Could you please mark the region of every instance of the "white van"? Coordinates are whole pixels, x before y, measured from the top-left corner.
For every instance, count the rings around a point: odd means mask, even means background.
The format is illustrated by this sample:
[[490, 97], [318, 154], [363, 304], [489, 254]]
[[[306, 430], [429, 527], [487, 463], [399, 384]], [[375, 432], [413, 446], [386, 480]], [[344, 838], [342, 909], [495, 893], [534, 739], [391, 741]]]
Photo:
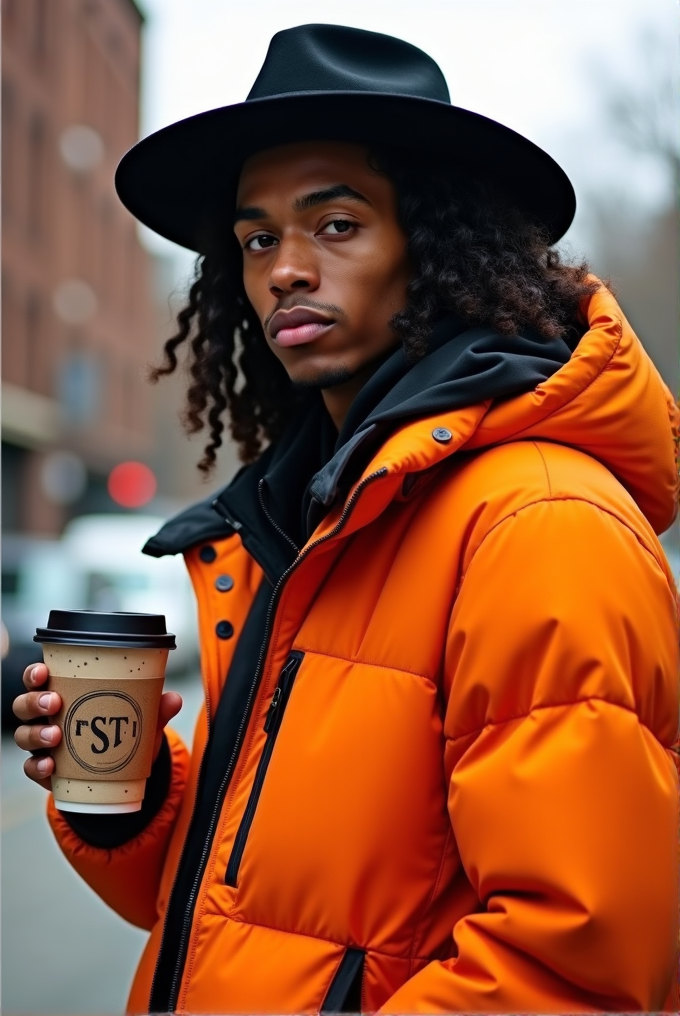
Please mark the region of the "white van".
[[175, 673], [198, 668], [199, 653], [196, 607], [189, 579], [181, 556], [156, 559], [140, 553], [144, 543], [165, 523], [163, 518], [148, 515], [98, 514], [77, 517], [66, 526], [62, 538], [50, 545], [37, 543], [27, 548], [21, 564], [21, 579], [17, 593], [19, 613], [33, 635], [36, 625], [46, 625], [49, 608], [164, 613], [168, 630], [176, 635], [177, 649], [169, 653], [168, 672]]

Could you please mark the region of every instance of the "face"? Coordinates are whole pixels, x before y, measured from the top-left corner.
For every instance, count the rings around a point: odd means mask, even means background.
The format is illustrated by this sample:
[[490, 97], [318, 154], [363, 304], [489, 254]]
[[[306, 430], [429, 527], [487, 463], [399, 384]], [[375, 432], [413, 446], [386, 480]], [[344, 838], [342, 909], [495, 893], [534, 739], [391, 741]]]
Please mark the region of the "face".
[[246, 294], [261, 323], [268, 344], [296, 385], [328, 388], [369, 376], [375, 360], [397, 343], [388, 321], [405, 303], [409, 272], [406, 254], [406, 239], [397, 220], [395, 190], [390, 180], [369, 167], [367, 150], [360, 145], [330, 142], [294, 143], [258, 153], [244, 164], [238, 189], [235, 233], [243, 251], [243, 275]]

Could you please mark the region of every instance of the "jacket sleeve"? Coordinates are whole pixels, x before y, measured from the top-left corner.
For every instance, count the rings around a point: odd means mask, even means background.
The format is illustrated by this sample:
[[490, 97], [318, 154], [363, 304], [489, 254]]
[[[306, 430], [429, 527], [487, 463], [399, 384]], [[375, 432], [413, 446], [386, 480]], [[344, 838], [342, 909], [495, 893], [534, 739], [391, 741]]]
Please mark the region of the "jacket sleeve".
[[451, 958], [426, 964], [381, 1007], [386, 1013], [656, 1011], [673, 1003], [677, 965], [678, 857], [677, 777], [670, 750], [678, 724], [676, 611], [672, 581], [651, 531], [646, 545], [620, 519], [582, 500], [564, 499], [533, 504], [505, 520], [486, 536], [468, 566], [452, 614], [446, 656], [448, 702], [445, 725], [450, 817], [463, 868], [479, 899], [479, 910], [455, 923]]
[[48, 801], [48, 819], [61, 849], [75, 870], [103, 900], [125, 919], [142, 928], [150, 930], [158, 919], [156, 904], [163, 866], [169, 843], [179, 812], [186, 784], [189, 765], [189, 754], [179, 736], [169, 728], [165, 728], [171, 762], [169, 788], [164, 801], [151, 821], [140, 833], [121, 845], [109, 849], [92, 845], [78, 835], [61, 812], [56, 809], [51, 794]]

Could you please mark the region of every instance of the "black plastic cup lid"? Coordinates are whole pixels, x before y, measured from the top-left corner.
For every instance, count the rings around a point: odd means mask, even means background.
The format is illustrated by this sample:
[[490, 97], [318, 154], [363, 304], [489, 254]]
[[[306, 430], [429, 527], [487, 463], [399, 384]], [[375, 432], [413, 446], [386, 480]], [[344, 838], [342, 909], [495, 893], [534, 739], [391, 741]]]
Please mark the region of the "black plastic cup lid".
[[175, 635], [167, 632], [165, 616], [161, 614], [152, 614], [125, 612], [104, 612], [85, 610], [50, 610], [47, 627], [38, 627], [33, 641], [44, 643], [121, 648], [143, 648], [176, 649]]

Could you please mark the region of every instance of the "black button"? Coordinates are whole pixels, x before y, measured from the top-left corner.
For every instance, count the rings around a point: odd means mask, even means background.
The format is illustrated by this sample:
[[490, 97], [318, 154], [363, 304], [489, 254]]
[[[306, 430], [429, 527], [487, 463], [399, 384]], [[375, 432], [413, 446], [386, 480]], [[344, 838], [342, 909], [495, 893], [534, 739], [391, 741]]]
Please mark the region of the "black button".
[[217, 556], [217, 553], [215, 549], [212, 545], [203, 545], [199, 552], [199, 557], [201, 561], [208, 564], [214, 562]]
[[232, 637], [234, 633], [233, 625], [228, 620], [220, 620], [216, 626], [216, 634], [221, 639], [228, 639]]
[[215, 586], [218, 591], [223, 592], [229, 591], [233, 588], [234, 582], [233, 578], [229, 575], [223, 574], [218, 576], [215, 582]]
[[447, 443], [451, 440], [453, 436], [451, 431], [446, 428], [441, 427], [435, 428], [432, 432], [432, 437], [437, 441], [441, 443]]

